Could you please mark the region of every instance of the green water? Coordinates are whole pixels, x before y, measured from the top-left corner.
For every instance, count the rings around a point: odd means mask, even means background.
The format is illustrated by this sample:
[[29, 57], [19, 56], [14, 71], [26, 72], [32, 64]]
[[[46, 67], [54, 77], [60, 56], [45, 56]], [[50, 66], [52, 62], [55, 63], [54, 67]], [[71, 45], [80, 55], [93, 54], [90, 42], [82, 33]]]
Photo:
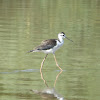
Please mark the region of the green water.
[[[64, 71], [60, 74], [55, 87], [58, 93], [62, 95], [65, 99], [70, 100], [100, 100], [100, 67], [99, 69], [100, 63], [100, 31], [99, 24], [100, 26], [99, 4], [99, 0], [0, 0], [0, 100], [55, 100], [55, 98], [49, 99], [51, 98], [44, 98], [40, 95], [36, 95], [30, 90], [34, 89], [35, 90], [41, 90], [47, 87], [44, 84], [42, 79], [41, 79], [39, 70], [42, 60], [46, 55], [42, 53], [33, 53], [27, 54], [26, 52], [30, 50], [39, 45], [42, 40], [53, 38], [57, 38], [57, 34], [60, 32], [65, 32], [67, 37], [74, 41], [74, 43], [64, 39], [64, 43], [63, 47], [56, 52], [56, 57], [59, 64]], [[43, 74], [46, 81], [49, 87], [52, 89], [57, 75], [59, 73], [59, 69], [56, 65], [52, 54], [49, 54], [44, 64], [43, 70]]]

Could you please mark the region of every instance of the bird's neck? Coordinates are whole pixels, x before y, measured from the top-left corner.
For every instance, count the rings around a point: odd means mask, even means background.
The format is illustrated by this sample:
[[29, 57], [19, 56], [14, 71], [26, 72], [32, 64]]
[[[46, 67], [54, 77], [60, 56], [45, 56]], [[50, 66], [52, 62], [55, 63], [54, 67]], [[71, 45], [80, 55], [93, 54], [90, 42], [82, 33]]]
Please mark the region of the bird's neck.
[[60, 43], [64, 43], [64, 41], [62, 37], [58, 37], [58, 39]]

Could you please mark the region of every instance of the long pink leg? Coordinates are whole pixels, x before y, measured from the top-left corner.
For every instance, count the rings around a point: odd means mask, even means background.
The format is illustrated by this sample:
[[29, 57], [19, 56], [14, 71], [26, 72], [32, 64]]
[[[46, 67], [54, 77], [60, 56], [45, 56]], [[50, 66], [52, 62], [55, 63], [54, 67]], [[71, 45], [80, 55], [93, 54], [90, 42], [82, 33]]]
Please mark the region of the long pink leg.
[[64, 71], [62, 69], [58, 64], [56, 59], [55, 54], [53, 54], [54, 56], [55, 61], [58, 68], [62, 71]]
[[44, 62], [45, 61], [48, 54], [47, 53], [41, 64], [40, 70], [41, 78], [44, 82], [47, 87], [48, 87], [48, 86], [45, 79], [44, 78], [42, 72], [42, 70]]

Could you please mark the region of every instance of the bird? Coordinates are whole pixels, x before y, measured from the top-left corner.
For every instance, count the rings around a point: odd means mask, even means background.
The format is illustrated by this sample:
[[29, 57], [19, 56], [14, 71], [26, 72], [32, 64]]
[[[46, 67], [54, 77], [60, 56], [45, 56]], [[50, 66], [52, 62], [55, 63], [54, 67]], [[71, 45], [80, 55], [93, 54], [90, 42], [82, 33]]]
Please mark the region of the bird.
[[[40, 74], [42, 71], [41, 71], [45, 60], [46, 60], [47, 55], [50, 53], [52, 53], [54, 57], [56, 64], [56, 66], [61, 70], [59, 71], [64, 71], [62, 69], [58, 64], [57, 60], [56, 59], [55, 52], [64, 44], [64, 40], [63, 39], [65, 38], [71, 41], [72, 42], [74, 42], [67, 37], [66, 36], [64, 32], [60, 32], [59, 34], [58, 32], [58, 39], [50, 39], [42, 41], [41, 44], [32, 50], [28, 51], [28, 53], [33, 52], [42, 52], [46, 54], [46, 55], [43, 60], [41, 64], [40, 70]], [[41, 73], [42, 78], [43, 80], [43, 77]]]

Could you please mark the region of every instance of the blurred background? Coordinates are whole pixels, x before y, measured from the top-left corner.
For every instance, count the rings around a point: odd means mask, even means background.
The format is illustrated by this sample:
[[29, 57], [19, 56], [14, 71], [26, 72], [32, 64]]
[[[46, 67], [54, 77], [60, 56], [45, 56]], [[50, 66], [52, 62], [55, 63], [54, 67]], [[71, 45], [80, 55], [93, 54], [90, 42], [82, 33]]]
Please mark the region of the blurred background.
[[[41, 79], [39, 70], [41, 62], [45, 55], [46, 54], [40, 53], [25, 53], [30, 50], [39, 45], [42, 40], [53, 38], [57, 38], [58, 32], [65, 32], [67, 37], [74, 41], [74, 43], [64, 39], [64, 46], [56, 52], [56, 56], [59, 64], [62, 68], [64, 70], [59, 77], [56, 84], [56, 89], [62, 96], [68, 100], [100, 100], [100, 78], [99, 80], [100, 74], [100, 32], [100, 21], [99, 0], [0, 0], [0, 100], [46, 100], [37, 94], [32, 93], [31, 89], [37, 89], [35, 90], [41, 89], [41, 90], [45, 88], [45, 85]], [[43, 69], [43, 74], [48, 84], [52, 89], [57, 74], [59, 73], [59, 69], [56, 67], [53, 56], [52, 54], [49, 54], [45, 62]], [[53, 97], [52, 100], [56, 100]], [[45, 99], [49, 100], [49, 98]]]

